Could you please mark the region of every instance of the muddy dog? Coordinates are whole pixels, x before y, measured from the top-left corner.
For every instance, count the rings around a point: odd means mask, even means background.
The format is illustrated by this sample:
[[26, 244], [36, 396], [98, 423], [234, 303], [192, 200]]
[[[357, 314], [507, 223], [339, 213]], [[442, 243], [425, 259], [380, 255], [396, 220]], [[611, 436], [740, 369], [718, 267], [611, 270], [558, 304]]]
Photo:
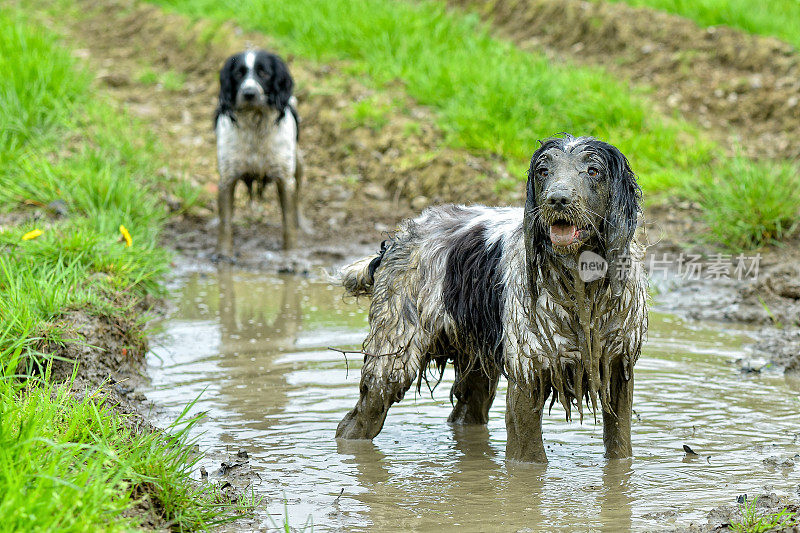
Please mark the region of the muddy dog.
[[217, 254], [222, 257], [233, 258], [232, 221], [235, 185], [240, 181], [246, 184], [252, 201], [254, 195], [261, 196], [266, 185], [275, 181], [282, 213], [283, 233], [283, 249], [295, 248], [300, 217], [300, 188], [302, 180], [302, 163], [298, 148], [298, 117], [296, 109], [296, 99], [292, 96], [293, 80], [286, 65], [279, 57], [267, 52], [254, 50], [240, 53], [229, 57], [220, 71], [219, 103], [215, 114], [215, 126], [220, 179], [218, 193], [219, 226]]
[[455, 366], [455, 380], [450, 397], [456, 401], [448, 421], [455, 424], [486, 424], [501, 373], [508, 378], [506, 422], [508, 437], [506, 451], [508, 459], [530, 462], [547, 462], [541, 429], [546, 400], [552, 395], [550, 409], [559, 400], [569, 421], [574, 407], [583, 419], [584, 400], [594, 413], [601, 407], [606, 457], [615, 458], [631, 457], [631, 415], [634, 380], [633, 372], [647, 329], [647, 284], [642, 263], [642, 250], [634, 238], [642, 194], [625, 156], [614, 146], [591, 138], [567, 136], [545, 140], [530, 161], [525, 208], [500, 208], [452, 205], [429, 208], [416, 218], [402, 223], [398, 232], [382, 246], [382, 251], [343, 268], [339, 276], [348, 294], [372, 296], [369, 314], [370, 332], [363, 346], [364, 359], [358, 403], [337, 426], [337, 439], [373, 439], [381, 430], [390, 405], [401, 400], [414, 381], [419, 389], [429, 364], [434, 363], [441, 374], [448, 361]]

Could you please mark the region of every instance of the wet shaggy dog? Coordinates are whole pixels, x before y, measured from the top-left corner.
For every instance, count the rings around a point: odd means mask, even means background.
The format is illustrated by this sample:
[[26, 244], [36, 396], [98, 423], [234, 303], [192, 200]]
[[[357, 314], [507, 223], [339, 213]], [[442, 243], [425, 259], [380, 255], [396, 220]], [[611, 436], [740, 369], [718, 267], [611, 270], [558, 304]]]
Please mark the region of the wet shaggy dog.
[[[346, 439], [372, 439], [381, 431], [388, 410], [416, 382], [418, 390], [432, 362], [441, 373], [448, 362], [454, 365], [456, 378], [450, 396], [456, 400], [448, 421], [457, 424], [486, 424], [500, 375], [508, 377], [506, 458], [529, 462], [547, 462], [541, 428], [547, 398], [564, 406], [568, 421], [576, 408], [582, 420], [584, 403], [602, 411], [605, 451], [608, 458], [631, 457], [630, 427], [634, 381], [633, 372], [647, 329], [647, 283], [642, 266], [642, 251], [634, 238], [642, 194], [625, 156], [615, 146], [590, 138], [565, 136], [544, 141], [530, 161], [525, 208], [500, 208], [452, 205], [429, 208], [415, 219], [407, 220], [378, 253], [341, 269], [341, 281], [350, 295], [371, 295], [370, 332], [363, 346], [364, 357], [358, 402], [339, 424], [336, 437]], [[603, 277], [585, 275], [586, 257], [600, 259], [586, 251], [603, 257], [608, 270]]]
[[220, 72], [219, 102], [215, 117], [215, 127], [217, 142], [218, 166], [220, 177], [218, 196], [219, 226], [217, 254], [229, 258], [233, 257], [232, 222], [235, 186], [240, 180], [246, 184], [252, 201], [254, 195], [261, 196], [266, 185], [275, 182], [282, 211], [283, 235], [283, 249], [295, 248], [300, 216], [300, 189], [302, 178], [302, 164], [298, 150], [298, 116], [295, 108], [297, 100], [292, 96], [293, 80], [285, 63], [276, 55], [260, 50], [251, 50], [228, 57]]

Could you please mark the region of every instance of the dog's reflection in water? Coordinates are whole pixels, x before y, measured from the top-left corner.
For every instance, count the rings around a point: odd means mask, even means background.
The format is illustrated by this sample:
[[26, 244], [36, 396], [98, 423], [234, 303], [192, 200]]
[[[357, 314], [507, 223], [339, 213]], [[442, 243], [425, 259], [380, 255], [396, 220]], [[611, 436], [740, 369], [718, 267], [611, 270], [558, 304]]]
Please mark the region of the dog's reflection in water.
[[[577, 530], [626, 531], [631, 529], [632, 501], [630, 479], [632, 472], [630, 461], [606, 461], [603, 466], [601, 485], [591, 490], [597, 497], [587, 502], [581, 513], [573, 513], [561, 506], [566, 485], [575, 484], [575, 480], [560, 472], [557, 465], [531, 464], [503, 460], [502, 443], [493, 445], [486, 426], [452, 425], [454, 461], [443, 464], [433, 464], [427, 461], [412, 465], [392, 457], [393, 445], [387, 448], [388, 454], [381, 451], [383, 447], [366, 440], [337, 440], [337, 452], [349, 457], [343, 461], [355, 465], [355, 474], [364, 491], [357, 494], [343, 494], [339, 500], [352, 498], [367, 507], [366, 518], [376, 529], [399, 523], [407, 530], [424, 530], [435, 527], [435, 523], [472, 525], [486, 531], [529, 527], [536, 531], [549, 529], [543, 525], [560, 523], [567, 529], [573, 527]], [[428, 468], [436, 471], [434, 478], [427, 473]], [[562, 522], [570, 514], [574, 522]], [[346, 502], [340, 502], [339, 509], [347, 508]], [[335, 521], [335, 512], [330, 518]]]
[[219, 390], [230, 410], [239, 413], [243, 421], [255, 429], [263, 429], [271, 425], [272, 415], [282, 411], [287, 401], [284, 371], [276, 367], [276, 361], [283, 352], [292, 350], [295, 346], [302, 319], [301, 296], [298, 280], [283, 278], [281, 284], [266, 294], [246, 291], [248, 284], [236, 290], [236, 277], [229, 266], [221, 266], [218, 271], [220, 337], [219, 356], [219, 367], [223, 374]]

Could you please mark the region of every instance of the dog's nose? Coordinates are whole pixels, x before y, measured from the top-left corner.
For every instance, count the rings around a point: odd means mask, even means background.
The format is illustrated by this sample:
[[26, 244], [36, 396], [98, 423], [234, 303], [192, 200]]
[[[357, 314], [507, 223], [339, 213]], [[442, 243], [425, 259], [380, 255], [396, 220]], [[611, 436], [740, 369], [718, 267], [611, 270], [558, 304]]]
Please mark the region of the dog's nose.
[[562, 189], [558, 189], [548, 194], [546, 200], [549, 205], [553, 208], [557, 210], [564, 210], [571, 202], [571, 197], [569, 191]]
[[253, 88], [246, 88], [242, 90], [242, 98], [246, 101], [251, 101], [255, 99], [257, 95], [257, 91]]

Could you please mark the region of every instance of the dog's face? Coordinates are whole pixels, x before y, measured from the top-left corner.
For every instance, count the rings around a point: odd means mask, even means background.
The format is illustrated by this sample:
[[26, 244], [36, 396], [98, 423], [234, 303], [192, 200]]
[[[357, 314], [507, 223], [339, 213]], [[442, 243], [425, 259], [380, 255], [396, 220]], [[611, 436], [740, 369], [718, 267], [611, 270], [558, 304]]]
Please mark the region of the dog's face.
[[537, 246], [543, 246], [559, 255], [574, 254], [586, 247], [595, 248], [610, 261], [626, 251], [635, 231], [641, 195], [639, 186], [625, 156], [613, 145], [587, 137], [566, 137], [546, 140], [532, 157], [528, 175], [526, 210], [526, 236]]
[[253, 110], [265, 112], [271, 109], [276, 111], [281, 117], [292, 95], [293, 81], [284, 62], [273, 54], [259, 50], [239, 53], [228, 58], [220, 72], [220, 93], [219, 97], [220, 111], [224, 113], [231, 113], [239, 111]]

